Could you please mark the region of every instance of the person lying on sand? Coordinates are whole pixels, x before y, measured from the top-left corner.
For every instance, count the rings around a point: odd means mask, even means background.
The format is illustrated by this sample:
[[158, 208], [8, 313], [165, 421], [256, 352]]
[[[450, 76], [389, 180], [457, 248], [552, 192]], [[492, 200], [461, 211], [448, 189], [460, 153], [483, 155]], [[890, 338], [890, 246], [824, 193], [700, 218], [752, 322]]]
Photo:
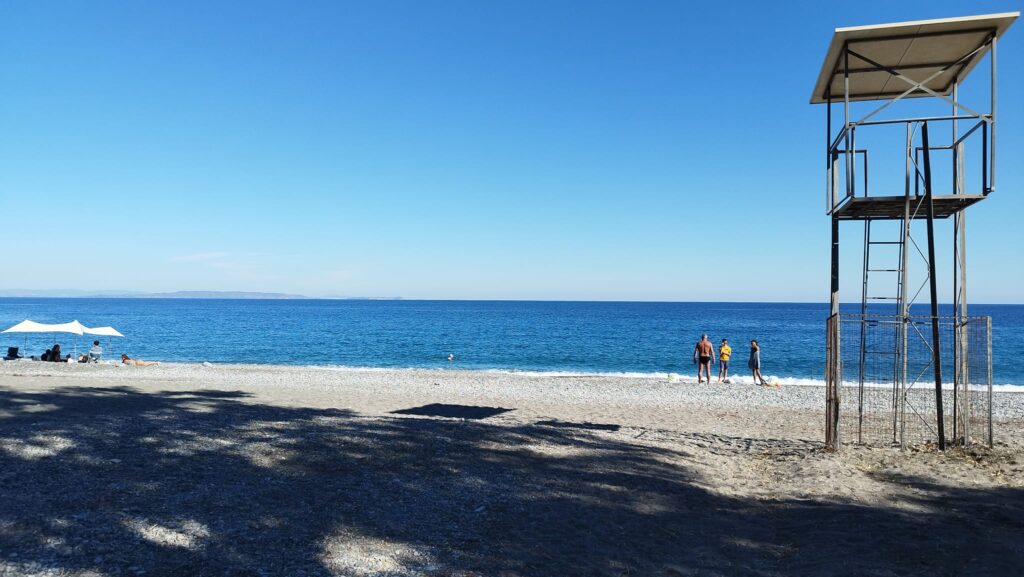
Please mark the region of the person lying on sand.
[[139, 359], [134, 359], [130, 358], [127, 354], [121, 354], [121, 362], [126, 365], [143, 366], [152, 366], [159, 365], [159, 362], [151, 361], [146, 361]]

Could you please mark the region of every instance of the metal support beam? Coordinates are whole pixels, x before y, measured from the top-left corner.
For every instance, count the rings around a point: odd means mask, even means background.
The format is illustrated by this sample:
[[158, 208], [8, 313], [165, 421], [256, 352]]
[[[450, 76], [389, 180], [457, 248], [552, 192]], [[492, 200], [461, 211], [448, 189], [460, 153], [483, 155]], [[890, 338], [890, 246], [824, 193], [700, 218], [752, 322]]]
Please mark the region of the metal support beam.
[[857, 126], [870, 126], [894, 124], [903, 124], [912, 122], [929, 121], [947, 121], [964, 120], [979, 119], [987, 121], [985, 115], [980, 116], [970, 115], [960, 115], [954, 114], [949, 116], [918, 117], [912, 118], [900, 118], [872, 121], [858, 122]]
[[835, 192], [832, 175], [833, 167], [833, 157], [831, 141], [832, 113], [832, 102], [831, 87], [827, 92], [826, 115], [826, 161], [827, 189], [826, 202], [828, 206], [826, 208], [826, 214], [831, 214], [835, 206], [836, 202]]
[[843, 128], [845, 152], [845, 162], [846, 192], [844, 199], [852, 196], [853, 184], [851, 166], [854, 161], [850, 139], [851, 139], [849, 83], [849, 49], [848, 45], [844, 45], [843, 53], [844, 57], [844, 121]]
[[911, 200], [912, 159], [911, 152], [913, 148], [913, 132], [911, 124], [907, 122], [906, 129], [905, 152], [905, 188], [903, 220], [901, 225], [900, 268], [900, 280], [899, 323], [897, 327], [896, 344], [898, 354], [897, 377], [893, 385], [894, 395], [894, 440], [897, 434], [895, 423], [899, 423], [898, 436], [901, 449], [906, 449], [906, 390], [908, 363], [907, 351], [908, 343], [909, 304], [908, 299], [909, 265], [909, 251], [914, 208]]
[[825, 428], [826, 436], [825, 443], [828, 450], [838, 450], [840, 445], [839, 432], [839, 418], [840, 404], [839, 391], [841, 375], [840, 360], [839, 286], [839, 220], [833, 217], [831, 231], [831, 281], [830, 314], [826, 338], [831, 345], [827, 352], [826, 367], [826, 419]]
[[[957, 247], [962, 211], [954, 215], [953, 246], [953, 337], [954, 341], [953, 352], [953, 439], [955, 444], [962, 434], [965, 445], [967, 438], [964, 430], [967, 419], [962, 417], [961, 413], [964, 409], [963, 401], [966, 400], [966, 383], [963, 378], [962, 356], [962, 349], [964, 344], [963, 333], [965, 328], [961, 323], [960, 313], [959, 282], [958, 275], [960, 260], [960, 255]], [[953, 195], [961, 196], [963, 192], [959, 184], [959, 168], [958, 123], [955, 118], [951, 123], [951, 151], [952, 187]], [[954, 78], [952, 85], [952, 98], [954, 102], [952, 112], [955, 116], [957, 112], [955, 104], [958, 100], [958, 78]], [[963, 395], [960, 393], [963, 386]]]
[[990, 177], [989, 186], [986, 194], [995, 190], [996, 156], [995, 144], [997, 100], [997, 76], [996, 72], [997, 56], [997, 39], [993, 34], [990, 47], [990, 63], [991, 67], [990, 80], [991, 84], [990, 88], [991, 108], [990, 114], [991, 122], [991, 129], [989, 135], [991, 139], [990, 151], [991, 155], [989, 158], [990, 164]]
[[[960, 443], [961, 437], [964, 445], [968, 443], [967, 426], [969, 406], [964, 403], [968, 400], [964, 366], [964, 352], [966, 326], [961, 322], [960, 311], [961, 300], [959, 290], [960, 253], [958, 249], [961, 216], [962, 212], [954, 215], [953, 228], [953, 337], [954, 344], [952, 354], [953, 378], [953, 444]], [[960, 184], [960, 159], [962, 148], [959, 144], [958, 121], [954, 119], [951, 123], [951, 151], [952, 185], [953, 195], [963, 196], [963, 190]], [[959, 78], [955, 78], [952, 87], [952, 97], [955, 103], [958, 97]], [[956, 115], [956, 108], [954, 104], [952, 111]]]
[[928, 129], [928, 125], [926, 121], [922, 126], [923, 157], [927, 219], [927, 232], [929, 280], [931, 303], [932, 339], [932, 347], [935, 381], [937, 433], [939, 450], [945, 450], [945, 440], [942, 389], [942, 370], [937, 296], [937, 279], [935, 261], [934, 216], [932, 193], [933, 183], [932, 184]]

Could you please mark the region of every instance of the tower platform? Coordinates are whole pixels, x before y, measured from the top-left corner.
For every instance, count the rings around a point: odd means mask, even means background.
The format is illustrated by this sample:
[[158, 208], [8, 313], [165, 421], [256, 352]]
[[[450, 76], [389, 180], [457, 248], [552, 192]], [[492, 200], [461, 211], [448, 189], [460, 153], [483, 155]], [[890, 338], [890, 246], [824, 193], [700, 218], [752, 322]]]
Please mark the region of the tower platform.
[[[833, 216], [839, 220], [849, 221], [851, 220], [882, 219], [903, 220], [907, 197], [902, 196], [886, 196], [854, 197], [839, 205], [833, 212]], [[947, 218], [986, 198], [986, 195], [934, 195], [933, 200], [934, 218], [939, 219]], [[918, 202], [923, 201], [924, 197], [910, 196], [912, 219], [927, 219], [927, 214], [923, 206], [915, 212], [915, 206]]]

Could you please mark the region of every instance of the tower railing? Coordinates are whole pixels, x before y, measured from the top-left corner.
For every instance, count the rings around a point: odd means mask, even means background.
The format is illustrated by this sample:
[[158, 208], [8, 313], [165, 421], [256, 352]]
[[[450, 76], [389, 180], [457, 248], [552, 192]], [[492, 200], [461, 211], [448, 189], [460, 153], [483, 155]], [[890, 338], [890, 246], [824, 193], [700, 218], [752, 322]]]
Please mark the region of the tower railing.
[[[924, 149], [920, 141], [920, 128], [923, 122], [929, 122], [933, 136], [948, 131], [951, 137], [947, 144], [931, 144], [929, 151], [950, 151], [952, 158], [952, 190], [935, 190], [936, 195], [971, 197], [984, 197], [992, 192], [990, 173], [992, 150], [990, 143], [991, 116], [969, 116], [968, 115], [870, 122], [852, 125], [849, 149], [846, 145], [843, 130], [828, 148], [829, 161], [827, 171], [826, 214], [831, 215], [853, 198], [866, 199], [877, 197], [909, 196], [923, 197], [922, 153]], [[904, 182], [888, 181], [869, 180], [869, 157], [873, 150], [875, 155], [901, 155], [905, 165]], [[858, 147], [856, 135], [866, 127], [899, 124], [906, 126], [904, 143], [867, 147], [862, 144]], [[968, 167], [969, 152], [978, 148], [982, 151]], [[973, 168], [974, 179], [967, 180], [968, 168]], [[966, 127], [962, 123], [966, 120], [975, 120]]]

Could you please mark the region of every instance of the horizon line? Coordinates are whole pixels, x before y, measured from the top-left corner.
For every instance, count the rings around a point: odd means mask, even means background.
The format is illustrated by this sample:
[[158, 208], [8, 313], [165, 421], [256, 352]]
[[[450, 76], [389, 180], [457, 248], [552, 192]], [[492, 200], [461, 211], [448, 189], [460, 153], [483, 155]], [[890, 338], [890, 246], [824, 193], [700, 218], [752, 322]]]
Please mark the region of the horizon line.
[[[269, 295], [286, 295], [279, 297], [269, 296], [265, 297], [251, 296], [223, 297], [212, 296], [206, 297], [172, 297], [155, 295], [196, 292], [215, 293], [247, 293], [262, 294], [258, 291], [173, 291], [166, 293], [140, 293], [133, 297], [131, 293], [107, 295], [99, 294], [73, 295], [0, 295], [0, 299], [48, 299], [52, 300], [67, 299], [112, 300], [120, 299], [129, 300], [226, 300], [239, 301], [243, 300], [264, 301], [337, 300], [380, 301], [431, 302], [508, 302], [531, 303], [637, 303], [660, 304], [804, 304], [829, 305], [829, 301], [771, 300], [641, 300], [619, 299], [535, 299], [513, 298], [422, 298], [355, 296], [348, 297], [334, 296], [310, 296], [287, 293], [261, 293]], [[1007, 302], [973, 301], [967, 305], [991, 305], [1024, 306], [1024, 302]], [[841, 301], [839, 305], [858, 305], [861, 301]], [[952, 305], [952, 302], [940, 302], [939, 306]], [[911, 303], [922, 307], [930, 303]]]

